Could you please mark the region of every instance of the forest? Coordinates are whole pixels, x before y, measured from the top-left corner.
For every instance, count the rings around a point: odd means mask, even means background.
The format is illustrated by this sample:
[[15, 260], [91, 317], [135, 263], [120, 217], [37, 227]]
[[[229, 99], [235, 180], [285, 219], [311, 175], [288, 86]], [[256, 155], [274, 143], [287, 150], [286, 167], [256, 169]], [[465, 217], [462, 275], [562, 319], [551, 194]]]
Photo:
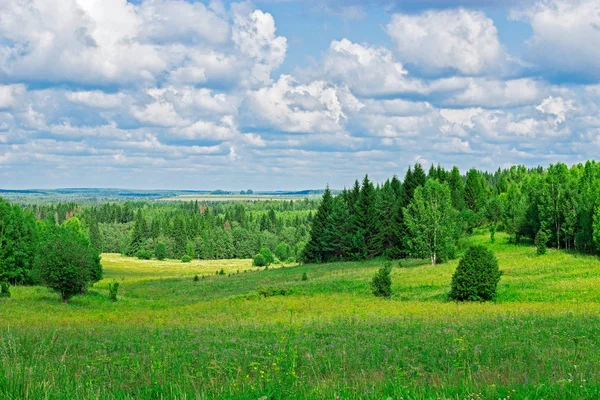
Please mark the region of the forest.
[[471, 169], [463, 175], [456, 166], [449, 170], [432, 165], [427, 174], [420, 164], [409, 167], [403, 181], [395, 176], [380, 184], [374, 184], [367, 176], [335, 197], [327, 187], [321, 200], [278, 200], [241, 203], [229, 202], [161, 202], [133, 201], [86, 205], [74, 203], [12, 205], [5, 201], [0, 201], [0, 278], [14, 284], [29, 284], [35, 282], [34, 266], [39, 247], [46, 232], [57, 226], [72, 225], [96, 253], [116, 253], [146, 259], [246, 259], [255, 257], [262, 249], [270, 249], [281, 262], [292, 261], [307, 262], [357, 261], [382, 257], [388, 259], [416, 258], [429, 259], [433, 265], [453, 259], [461, 248], [461, 239], [480, 226], [488, 229], [492, 242], [497, 231], [505, 231], [513, 244], [526, 241], [540, 245], [596, 255], [600, 250], [600, 165], [593, 160], [569, 167], [562, 163], [534, 168], [515, 166], [490, 173]]

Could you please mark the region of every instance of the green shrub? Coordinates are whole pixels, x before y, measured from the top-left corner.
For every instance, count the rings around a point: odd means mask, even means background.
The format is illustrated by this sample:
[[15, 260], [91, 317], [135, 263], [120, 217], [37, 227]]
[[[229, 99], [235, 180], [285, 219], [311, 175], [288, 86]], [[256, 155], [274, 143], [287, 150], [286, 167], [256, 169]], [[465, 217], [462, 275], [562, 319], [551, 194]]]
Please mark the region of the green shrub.
[[269, 297], [278, 296], [285, 296], [289, 294], [291, 294], [291, 290], [281, 287], [278, 288], [276, 287], [271, 286], [266, 288], [262, 287], [259, 287], [257, 291], [259, 295], [265, 298]]
[[308, 273], [304, 272], [301, 279], [303, 281], [307, 281], [308, 279], [307, 274]]
[[111, 301], [115, 302], [117, 301], [117, 297], [119, 285], [119, 283], [115, 281], [116, 282], [110, 283], [109, 284], [109, 297]]
[[495, 243], [495, 238], [496, 228], [495, 224], [490, 224], [489, 228], [490, 236], [490, 241], [491, 243]]
[[390, 262], [386, 262], [373, 278], [371, 284], [371, 288], [374, 295], [380, 297], [384, 297], [388, 298], [392, 295], [391, 286], [391, 277], [392, 265]]
[[137, 258], [143, 260], [150, 260], [152, 257], [152, 252], [149, 250], [144, 250], [140, 249], [137, 253]]
[[4, 281], [3, 281], [1, 282], [0, 283], [0, 298], [7, 298], [11, 297], [10, 289], [10, 285], [8, 282]]
[[268, 266], [264, 256], [262, 254], [258, 254], [254, 257], [253, 262], [253, 266], [260, 267]]
[[284, 262], [290, 255], [291, 251], [290, 246], [286, 243], [284, 242], [280, 242], [276, 247], [274, 251], [275, 255], [280, 261]]
[[198, 282], [200, 280], [198, 275], [196, 274], [193, 279], [194, 282]]
[[275, 259], [269, 248], [264, 247], [264, 248], [261, 249], [259, 253], [264, 257], [266, 262], [266, 266], [267, 266], [273, 263]]
[[452, 278], [451, 286], [450, 299], [457, 301], [488, 301], [494, 299], [498, 282], [502, 273], [499, 269], [497, 260], [492, 251], [481, 245], [469, 247], [465, 255], [460, 261], [456, 270]]
[[547, 250], [548, 235], [544, 230], [540, 229], [537, 233], [535, 239], [535, 243], [538, 255], [542, 255], [546, 254]]
[[154, 254], [157, 260], [161, 260], [161, 261], [167, 258], [168, 254], [168, 249], [166, 245], [162, 242], [158, 242], [155, 247], [154, 252]]
[[223, 269], [221, 269], [218, 274], [221, 275], [225, 275], [225, 273]]
[[181, 261], [183, 263], [187, 263], [191, 262], [193, 258], [190, 256], [186, 254], [187, 255], [182, 256]]

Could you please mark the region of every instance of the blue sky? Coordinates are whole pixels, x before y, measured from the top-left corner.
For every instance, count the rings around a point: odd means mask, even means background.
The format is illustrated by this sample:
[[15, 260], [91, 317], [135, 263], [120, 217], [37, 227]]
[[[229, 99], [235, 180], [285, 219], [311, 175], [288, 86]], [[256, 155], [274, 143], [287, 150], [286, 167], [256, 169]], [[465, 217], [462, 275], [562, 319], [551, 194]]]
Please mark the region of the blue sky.
[[598, 0], [449, 0], [295, 1], [259, 0], [252, 2], [141, 0], [4, 0], [0, 5], [0, 188], [103, 187], [256, 190], [344, 187], [367, 172], [376, 182], [404, 172], [414, 162], [491, 170], [516, 164], [545, 165], [559, 161], [573, 163], [596, 157], [600, 150], [600, 7]]

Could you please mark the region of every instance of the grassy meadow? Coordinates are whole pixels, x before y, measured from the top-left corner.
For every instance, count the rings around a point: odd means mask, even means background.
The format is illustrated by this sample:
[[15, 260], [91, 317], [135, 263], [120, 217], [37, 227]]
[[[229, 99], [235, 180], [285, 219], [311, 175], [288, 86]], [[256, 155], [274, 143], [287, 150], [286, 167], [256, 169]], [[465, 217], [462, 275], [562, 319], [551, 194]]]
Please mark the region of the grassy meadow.
[[[445, 300], [457, 260], [436, 267], [419, 260], [408, 260], [392, 271], [394, 296], [389, 301], [372, 296], [368, 283], [383, 261], [294, 266], [254, 269], [250, 260], [200, 261], [143, 261], [112, 254], [103, 255], [105, 279], [94, 286], [87, 295], [73, 298], [69, 304], [62, 304], [58, 295], [40, 287], [12, 287], [12, 298], [0, 300], [0, 399], [408, 399], [600, 399], [600, 259], [579, 254], [552, 250], [538, 257], [534, 247], [508, 245], [506, 236], [498, 233], [496, 243], [491, 245], [504, 272], [495, 303], [456, 304]], [[115, 304], [108, 299], [108, 283], [120, 282], [119, 299]], [[469, 238], [471, 242], [490, 243], [486, 234]], [[225, 275], [214, 275], [223, 268]], [[305, 271], [309, 280], [300, 279]]]

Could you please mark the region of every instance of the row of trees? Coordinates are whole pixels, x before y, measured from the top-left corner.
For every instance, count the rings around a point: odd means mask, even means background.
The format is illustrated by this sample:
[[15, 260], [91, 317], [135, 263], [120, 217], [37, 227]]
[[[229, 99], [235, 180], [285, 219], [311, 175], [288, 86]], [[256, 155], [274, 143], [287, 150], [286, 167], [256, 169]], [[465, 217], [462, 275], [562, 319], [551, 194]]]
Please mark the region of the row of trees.
[[35, 215], [31, 210], [24, 210], [17, 205], [12, 205], [0, 198], [0, 284], [42, 284], [60, 293], [64, 302], [74, 295], [85, 292], [90, 285], [102, 279], [102, 269], [99, 252], [91, 245], [88, 232], [77, 217], [72, 217], [58, 224], [53, 220], [36, 220]]
[[310, 239], [303, 257], [308, 262], [323, 262], [339, 260], [359, 260], [381, 256], [400, 258], [408, 256], [430, 259], [433, 264], [453, 258], [459, 238], [479, 226], [489, 226], [492, 237], [497, 229], [505, 230], [513, 242], [538, 239], [543, 245], [595, 253], [600, 252], [600, 164], [589, 161], [570, 168], [561, 163], [542, 168], [529, 169], [519, 166], [497, 171], [492, 174], [471, 169], [463, 176], [456, 166], [449, 171], [440, 166], [432, 167], [427, 175], [419, 163], [409, 169], [402, 183], [396, 176], [382, 184], [375, 186], [366, 175], [361, 184], [356, 180], [353, 188], [334, 197], [327, 188], [312, 222]]

